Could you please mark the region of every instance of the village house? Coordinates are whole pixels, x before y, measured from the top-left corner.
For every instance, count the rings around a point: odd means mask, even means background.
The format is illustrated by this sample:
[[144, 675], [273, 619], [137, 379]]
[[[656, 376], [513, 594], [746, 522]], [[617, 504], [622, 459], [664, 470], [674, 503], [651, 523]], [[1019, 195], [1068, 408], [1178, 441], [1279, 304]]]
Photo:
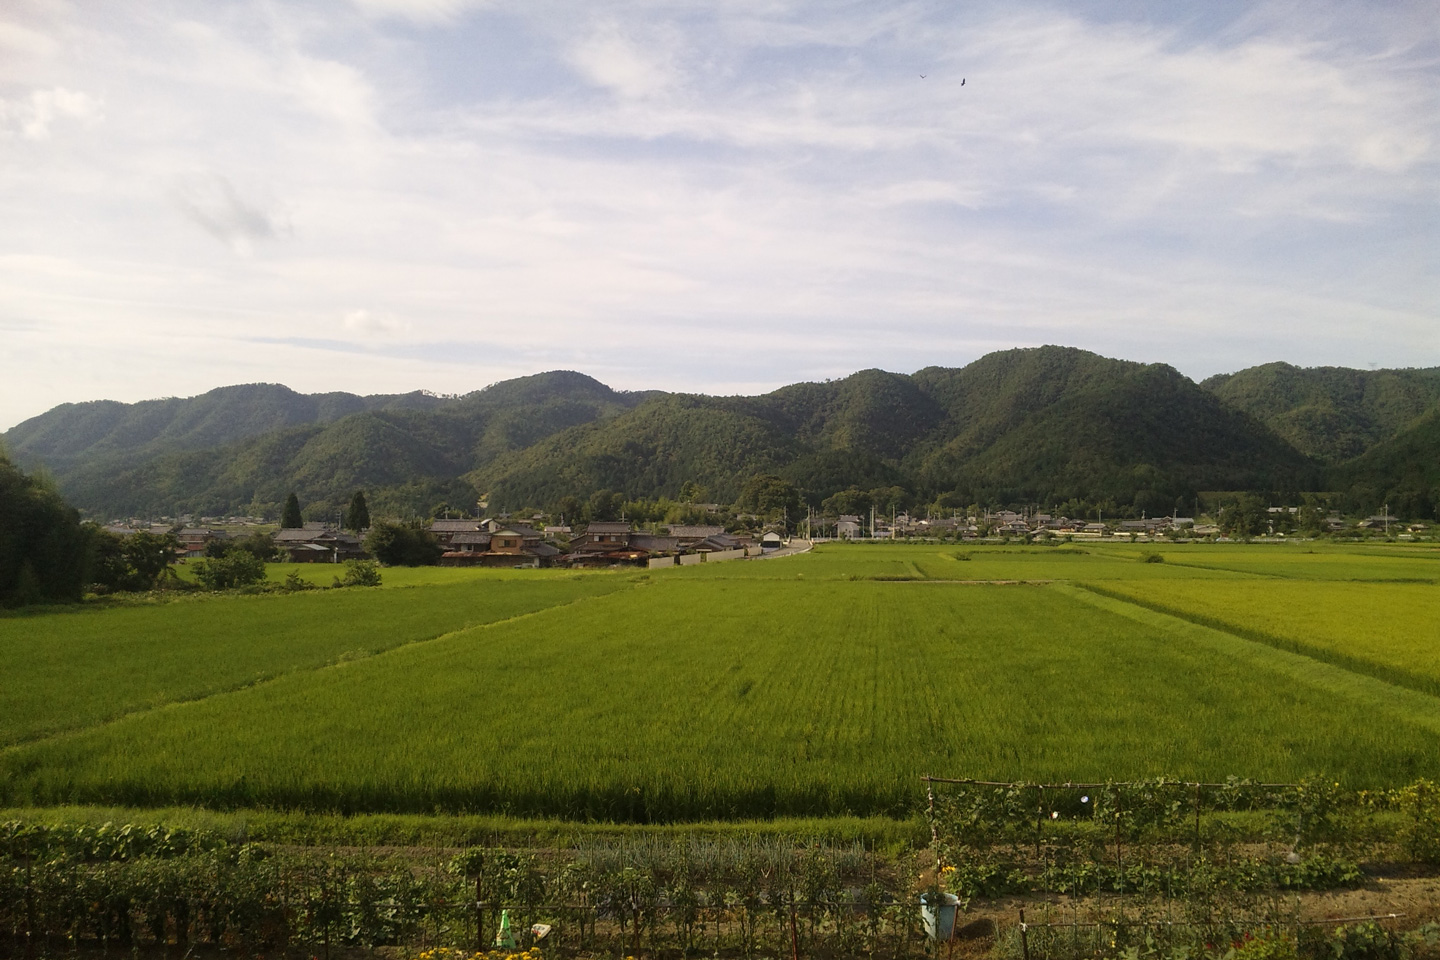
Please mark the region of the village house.
[[[590, 524], [572, 539], [567, 562], [573, 566], [596, 566], [626, 563], [645, 563], [653, 556], [673, 555], [694, 550], [699, 545], [708, 541], [709, 537], [695, 537], [694, 533], [715, 530], [714, 536], [724, 537], [723, 528], [674, 526], [668, 536], [635, 531], [628, 521], [597, 521]], [[684, 535], [676, 535], [677, 529]]]
[[644, 551], [649, 554], [654, 555], [672, 554], [680, 552], [682, 548], [680, 538], [673, 536], [665, 536], [636, 532], [631, 535], [627, 546], [630, 551]]
[[618, 563], [637, 563], [647, 559], [648, 551], [641, 549], [631, 549], [630, 542], [634, 531], [629, 521], [598, 521], [588, 524], [571, 542], [568, 562], [575, 566], [606, 566]]
[[493, 529], [454, 532], [451, 536], [449, 547], [441, 556], [439, 564], [449, 566], [546, 566], [562, 553], [558, 548], [545, 541], [541, 532], [526, 524], [507, 524], [494, 522], [488, 525]]
[[367, 557], [361, 538], [351, 533], [327, 529], [322, 525], [306, 524], [305, 528], [287, 528], [278, 531], [272, 536], [276, 546], [283, 550], [291, 562], [312, 563], [338, 563], [353, 559], [362, 559]]
[[715, 553], [742, 549], [747, 545], [747, 541], [742, 538], [723, 532], [712, 534], [703, 539], [690, 544], [687, 549], [691, 552], [698, 553]]
[[229, 534], [223, 530], [210, 528], [199, 528], [185, 527], [175, 534], [180, 546], [176, 552], [178, 557], [192, 559], [204, 556], [207, 545], [213, 541], [221, 541], [230, 539]]
[[677, 540], [680, 548], [686, 549], [707, 538], [725, 533], [724, 527], [719, 525], [685, 525], [673, 524], [668, 527], [669, 535]]
[[473, 519], [458, 519], [438, 518], [431, 521], [429, 528], [430, 532], [442, 547], [449, 547], [453, 542], [455, 536], [461, 534], [470, 534], [488, 530], [485, 526], [485, 521]]

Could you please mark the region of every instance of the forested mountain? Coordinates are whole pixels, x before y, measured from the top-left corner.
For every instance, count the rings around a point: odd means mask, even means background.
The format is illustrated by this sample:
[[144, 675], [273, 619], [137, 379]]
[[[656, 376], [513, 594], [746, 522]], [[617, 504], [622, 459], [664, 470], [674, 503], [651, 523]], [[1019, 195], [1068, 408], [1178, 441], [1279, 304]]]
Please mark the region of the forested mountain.
[[423, 393], [362, 397], [347, 393], [302, 395], [282, 385], [261, 383], [218, 388], [196, 397], [159, 399], [130, 404], [107, 401], [64, 404], [13, 428], [5, 437], [10, 448], [45, 460], [52, 469], [61, 470], [67, 462], [116, 455], [131, 457], [160, 451], [215, 448], [255, 435], [295, 426], [331, 422], [361, 411], [381, 409], [432, 409], [444, 401]]
[[836, 382], [799, 384], [754, 398], [658, 397], [614, 418], [556, 434], [533, 446], [499, 458], [469, 476], [478, 487], [505, 503], [544, 503], [603, 487], [634, 495], [675, 495], [687, 480], [700, 483], [722, 500], [733, 499], [748, 476], [773, 471], [805, 489], [816, 502], [844, 488], [900, 485], [927, 498], [946, 494], [958, 503], [1102, 501], [1166, 512], [1201, 489], [1312, 489], [1320, 479], [1315, 465], [1251, 417], [1231, 409], [1170, 367], [1111, 360], [1070, 348], [1050, 347], [993, 354], [961, 369], [929, 368], [910, 377], [868, 370]]
[[685, 486], [705, 488], [707, 499], [730, 503], [756, 474], [775, 474], [795, 484], [812, 505], [846, 489], [899, 488], [912, 503], [1108, 504], [1110, 510], [1168, 511], [1187, 504], [1199, 490], [1258, 490], [1285, 497], [1340, 481], [1371, 497], [1410, 484], [1415, 503], [1440, 501], [1440, 479], [1410, 461], [1436, 445], [1440, 371], [1305, 370], [1275, 363], [1196, 384], [1168, 366], [1113, 360], [1073, 348], [1047, 347], [993, 353], [963, 368], [928, 367], [910, 376], [869, 369], [837, 381], [795, 384], [754, 398], [616, 391], [581, 373], [555, 372], [504, 382], [463, 397], [302, 395], [273, 384], [229, 387], [190, 399], [64, 405], [14, 428], [3, 439], [19, 462], [46, 465], [71, 503], [100, 516], [271, 511], [294, 489], [316, 517], [327, 516], [363, 488], [378, 512], [427, 512], [441, 500], [465, 508], [487, 493], [493, 505], [542, 507], [607, 489], [631, 498], [677, 496]]
[[1335, 488], [1345, 491], [1350, 509], [1372, 511], [1387, 503], [1391, 513], [1403, 517], [1432, 517], [1440, 519], [1440, 408], [1436, 408], [1394, 436], [1383, 441], [1357, 458], [1337, 468], [1332, 474]]
[[282, 386], [261, 384], [219, 389], [198, 397], [127, 405], [110, 402], [63, 405], [9, 430], [3, 441], [19, 462], [47, 467], [71, 502], [98, 516], [246, 511], [271, 512], [294, 490], [321, 518], [344, 504], [356, 488], [370, 490], [376, 509], [409, 512], [445, 499], [469, 507], [476, 492], [458, 478], [475, 464], [553, 433], [630, 407], [644, 396], [616, 392], [586, 375], [563, 371], [510, 380], [459, 398], [442, 398], [423, 393], [364, 397], [348, 394], [300, 395]]
[[1260, 419], [1302, 452], [1328, 463], [1337, 463], [1360, 455], [1377, 444], [1397, 436], [1440, 403], [1440, 368], [1365, 371], [1338, 367], [1298, 368], [1286, 363], [1272, 363], [1206, 379], [1201, 385], [1224, 401]]

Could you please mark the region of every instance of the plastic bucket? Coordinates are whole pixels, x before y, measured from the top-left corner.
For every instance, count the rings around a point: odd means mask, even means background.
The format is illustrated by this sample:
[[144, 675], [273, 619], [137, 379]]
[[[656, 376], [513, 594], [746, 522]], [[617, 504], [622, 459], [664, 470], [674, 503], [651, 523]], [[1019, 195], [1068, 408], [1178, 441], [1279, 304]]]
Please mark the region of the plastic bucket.
[[958, 897], [950, 894], [942, 893], [937, 895], [927, 894], [921, 896], [921, 917], [927, 937], [932, 940], [949, 940], [953, 936], [959, 901]]

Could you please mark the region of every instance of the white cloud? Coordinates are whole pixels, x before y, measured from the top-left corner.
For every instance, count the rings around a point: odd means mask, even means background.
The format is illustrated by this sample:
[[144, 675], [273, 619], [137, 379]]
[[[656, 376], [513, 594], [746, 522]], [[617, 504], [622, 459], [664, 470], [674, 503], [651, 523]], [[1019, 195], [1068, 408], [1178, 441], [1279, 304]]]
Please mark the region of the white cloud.
[[296, 56], [289, 65], [286, 84], [306, 107], [318, 116], [354, 127], [368, 127], [374, 124], [374, 91], [357, 69], [336, 61]]
[[102, 104], [100, 100], [86, 93], [58, 87], [34, 90], [24, 99], [14, 102], [0, 101], [0, 120], [27, 140], [37, 141], [49, 139], [54, 125], [62, 121], [74, 121], [84, 124], [96, 122], [102, 117]]
[[436, 24], [451, 21], [464, 12], [487, 5], [485, 0], [353, 0], [355, 6], [366, 14], [373, 17], [402, 19], [424, 24]]
[[679, 80], [672, 49], [677, 40], [672, 33], [651, 28], [640, 35], [632, 35], [613, 22], [603, 22], [593, 26], [582, 36], [573, 41], [568, 52], [568, 61], [588, 82], [613, 91], [622, 98], [640, 100], [661, 96], [674, 88]]
[[0, 21], [0, 46], [9, 56], [43, 58], [52, 56], [58, 52], [59, 45], [55, 39], [44, 33], [13, 22]]
[[343, 327], [349, 333], [370, 338], [400, 335], [409, 332], [412, 325], [407, 321], [383, 314], [379, 315], [363, 309], [347, 312], [343, 319]]

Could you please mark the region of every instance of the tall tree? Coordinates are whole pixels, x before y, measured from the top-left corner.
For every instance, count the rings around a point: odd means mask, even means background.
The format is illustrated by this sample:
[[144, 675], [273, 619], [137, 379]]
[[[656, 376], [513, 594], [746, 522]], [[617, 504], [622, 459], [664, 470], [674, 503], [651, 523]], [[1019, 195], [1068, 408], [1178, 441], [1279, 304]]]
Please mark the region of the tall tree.
[[304, 524], [297, 495], [291, 491], [286, 501], [282, 514], [281, 527], [287, 529], [303, 528]]
[[0, 453], [0, 605], [15, 606], [37, 602], [78, 601], [81, 597], [88, 573], [90, 546], [89, 532], [81, 527], [78, 514], [43, 480], [26, 475]]
[[344, 528], [358, 533], [370, 527], [371, 523], [368, 508], [363, 491], [355, 491], [344, 518]]

